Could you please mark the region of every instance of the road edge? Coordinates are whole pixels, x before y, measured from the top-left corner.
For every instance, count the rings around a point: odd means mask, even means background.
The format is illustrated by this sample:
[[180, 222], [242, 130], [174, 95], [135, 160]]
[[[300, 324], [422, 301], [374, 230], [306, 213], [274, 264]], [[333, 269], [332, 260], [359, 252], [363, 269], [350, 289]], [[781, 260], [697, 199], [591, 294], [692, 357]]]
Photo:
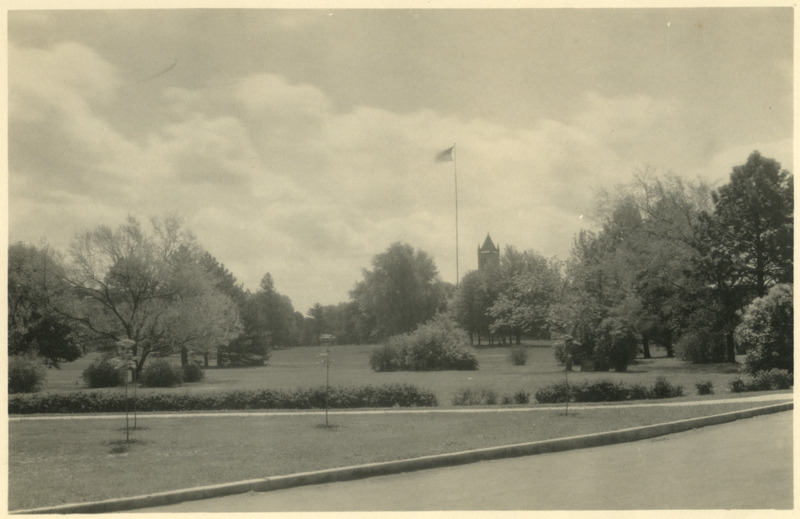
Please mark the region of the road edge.
[[25, 514], [106, 513], [169, 505], [187, 501], [205, 499], [249, 492], [264, 492], [302, 486], [360, 479], [377, 476], [472, 463], [487, 460], [534, 455], [636, 441], [734, 421], [756, 416], [792, 410], [793, 401], [755, 408], [614, 431], [480, 449], [338, 468], [280, 476], [276, 476], [108, 500], [13, 511], [9, 514]]

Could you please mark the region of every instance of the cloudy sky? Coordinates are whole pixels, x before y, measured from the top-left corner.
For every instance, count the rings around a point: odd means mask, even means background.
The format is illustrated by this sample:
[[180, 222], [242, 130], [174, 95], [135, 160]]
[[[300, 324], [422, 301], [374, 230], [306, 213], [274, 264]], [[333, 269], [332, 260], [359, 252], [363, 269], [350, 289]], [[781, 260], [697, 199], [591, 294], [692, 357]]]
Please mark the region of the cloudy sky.
[[431, 254], [444, 281], [456, 282], [453, 163], [436, 163], [436, 153], [457, 143], [459, 274], [477, 268], [476, 249], [489, 231], [495, 242], [566, 259], [577, 230], [590, 227], [595, 189], [630, 181], [632, 173], [647, 166], [719, 184], [756, 148], [792, 171], [792, 10], [785, 8], [652, 9], [409, 9], [351, 10], [318, 8], [301, 10], [157, 10], [9, 11], [8, 16], [9, 125], [8, 238], [64, 249], [78, 231], [104, 224], [116, 226], [130, 214], [142, 219], [176, 213], [204, 247], [252, 290], [267, 271], [299, 310], [344, 301], [372, 257], [399, 240]]

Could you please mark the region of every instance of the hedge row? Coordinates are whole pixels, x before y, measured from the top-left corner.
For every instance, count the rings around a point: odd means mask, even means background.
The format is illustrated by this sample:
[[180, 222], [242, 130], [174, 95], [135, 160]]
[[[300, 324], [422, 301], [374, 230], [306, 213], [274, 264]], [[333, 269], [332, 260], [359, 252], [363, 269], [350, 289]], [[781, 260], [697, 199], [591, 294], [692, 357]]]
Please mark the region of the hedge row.
[[739, 377], [732, 380], [729, 384], [731, 392], [741, 392], [756, 391], [777, 390], [790, 389], [793, 385], [793, 374], [784, 369], [772, 368], [774, 369], [758, 371], [753, 376]]
[[653, 386], [649, 387], [643, 384], [631, 384], [605, 379], [592, 382], [586, 381], [573, 384], [559, 383], [549, 385], [538, 390], [535, 395], [537, 402], [542, 403], [565, 403], [569, 395], [569, 402], [604, 402], [678, 397], [683, 395], [683, 387], [669, 383], [664, 377], [658, 377]]
[[[137, 410], [142, 412], [153, 411], [197, 411], [271, 409], [305, 409], [326, 408], [326, 393], [325, 386], [292, 390], [236, 390], [227, 392], [191, 393], [139, 393], [136, 403]], [[52, 393], [9, 396], [9, 414], [62, 413], [101, 413], [125, 411], [125, 394], [120, 392], [73, 392], [69, 393]], [[328, 407], [334, 408], [389, 407], [432, 407], [437, 405], [437, 399], [433, 393], [408, 384], [389, 384], [384, 386], [331, 387], [328, 394]], [[129, 393], [128, 402], [129, 409], [133, 408], [133, 398]]]

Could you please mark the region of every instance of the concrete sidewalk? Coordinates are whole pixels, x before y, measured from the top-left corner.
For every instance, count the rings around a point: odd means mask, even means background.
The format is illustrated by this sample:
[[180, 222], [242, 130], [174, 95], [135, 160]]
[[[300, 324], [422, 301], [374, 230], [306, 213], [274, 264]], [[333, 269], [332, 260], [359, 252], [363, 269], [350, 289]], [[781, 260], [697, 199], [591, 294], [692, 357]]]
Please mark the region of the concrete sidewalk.
[[[463, 414], [486, 413], [518, 413], [563, 411], [564, 404], [549, 404], [529, 407], [504, 407], [490, 406], [450, 408], [407, 408], [375, 409], [352, 409], [348, 410], [330, 409], [327, 413], [331, 416], [405, 414]], [[793, 400], [793, 394], [789, 392], [723, 399], [660, 402], [646, 401], [616, 404], [598, 403], [594, 405], [571, 404], [568, 409], [572, 410], [630, 408], [635, 407], [681, 407], [746, 402], [784, 402]], [[286, 411], [264, 410], [251, 410], [253, 411], [175, 412], [139, 412], [138, 416], [162, 419], [194, 417], [202, 417], [219, 418], [255, 416], [321, 416], [326, 414], [325, 410], [294, 410]], [[10, 415], [8, 420], [12, 422], [17, 421], [51, 420], [92, 420], [117, 419], [125, 413], [89, 413], [85, 414]]]
[[351, 480], [475, 462], [485, 460], [524, 456], [635, 441], [733, 421], [760, 415], [780, 412], [793, 409], [793, 401], [756, 408], [629, 429], [550, 440], [466, 451], [387, 462], [361, 465], [215, 485], [96, 502], [71, 504], [42, 508], [12, 511], [18, 514], [67, 513], [104, 513], [167, 505], [190, 500], [203, 499], [253, 491], [262, 492], [300, 486]]

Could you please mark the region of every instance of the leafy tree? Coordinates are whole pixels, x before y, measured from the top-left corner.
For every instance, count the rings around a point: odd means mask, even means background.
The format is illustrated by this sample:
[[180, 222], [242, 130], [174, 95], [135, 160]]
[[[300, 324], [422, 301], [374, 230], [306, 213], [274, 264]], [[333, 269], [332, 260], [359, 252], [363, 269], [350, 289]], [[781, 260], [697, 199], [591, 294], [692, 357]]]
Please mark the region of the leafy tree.
[[295, 311], [289, 298], [277, 292], [271, 275], [267, 272], [261, 280], [260, 287], [256, 293], [250, 295], [245, 302], [242, 317], [244, 324], [244, 331], [247, 336], [255, 339], [257, 343], [265, 342], [272, 346], [286, 347], [296, 345], [299, 341], [299, 333], [295, 319]]
[[363, 269], [364, 279], [357, 283], [351, 294], [352, 299], [357, 302], [361, 314], [360, 318], [363, 329], [373, 340], [411, 331], [432, 317], [446, 306], [445, 289], [438, 276], [437, 269], [432, 259], [423, 251], [413, 249], [410, 245], [399, 243], [393, 244], [384, 252], [375, 256], [372, 261], [372, 270]]
[[734, 331], [739, 321], [739, 313], [753, 298], [763, 296], [770, 287], [779, 282], [792, 282], [793, 177], [774, 160], [764, 158], [755, 151], [743, 166], [733, 167], [730, 182], [712, 193], [713, 211], [702, 212], [693, 244], [698, 256], [689, 270], [698, 288], [693, 300], [714, 311], [714, 318], [706, 323], [713, 332], [723, 334], [725, 341], [725, 357], [728, 362], [735, 362], [735, 344]]
[[751, 374], [776, 368], [793, 372], [793, 286], [789, 284], [779, 284], [773, 286], [765, 296], [754, 300], [746, 307], [741, 322], [735, 330], [736, 340], [745, 347], [747, 352], [746, 367]]
[[487, 312], [492, 320], [490, 327], [493, 333], [499, 333], [514, 336], [518, 345], [523, 334], [542, 338], [546, 336], [546, 323], [549, 310], [561, 286], [560, 265], [554, 260], [549, 261], [532, 251], [519, 252], [509, 245], [501, 259], [499, 273], [501, 282], [500, 293]]
[[769, 287], [777, 283], [792, 282], [793, 252], [793, 176], [775, 160], [762, 157], [756, 150], [748, 158], [744, 165], [734, 167], [729, 182], [711, 194], [714, 204], [714, 215], [720, 230], [718, 246], [733, 260], [733, 266], [753, 289], [756, 297], [763, 297]]
[[75, 296], [71, 304], [63, 305], [58, 311], [70, 320], [86, 339], [99, 346], [110, 347], [124, 338], [132, 341], [132, 355], [137, 357], [137, 377], [150, 355], [166, 355], [191, 344], [204, 349], [208, 343], [223, 343], [239, 333], [238, 316], [229, 301], [215, 290], [197, 261], [201, 251], [191, 234], [182, 230], [178, 218], [152, 219], [153, 232], [148, 234], [137, 219], [130, 216], [126, 222], [115, 230], [105, 226], [79, 234], [69, 247], [70, 264], [63, 277]]
[[21, 243], [17, 243], [9, 247], [8, 266], [8, 354], [24, 354], [28, 353], [39, 356], [47, 366], [58, 368], [61, 362], [70, 362], [81, 356], [82, 352], [72, 328], [53, 308], [54, 301], [69, 297], [66, 287], [61, 280], [63, 269], [60, 259], [57, 254], [46, 246], [39, 248]]
[[477, 335], [477, 345], [481, 345], [481, 336], [489, 337], [491, 343], [491, 329], [492, 319], [489, 313], [499, 294], [500, 286], [500, 279], [498, 269], [474, 270], [466, 274], [462, 279], [458, 287], [451, 309], [454, 320], [468, 333], [471, 345]]

